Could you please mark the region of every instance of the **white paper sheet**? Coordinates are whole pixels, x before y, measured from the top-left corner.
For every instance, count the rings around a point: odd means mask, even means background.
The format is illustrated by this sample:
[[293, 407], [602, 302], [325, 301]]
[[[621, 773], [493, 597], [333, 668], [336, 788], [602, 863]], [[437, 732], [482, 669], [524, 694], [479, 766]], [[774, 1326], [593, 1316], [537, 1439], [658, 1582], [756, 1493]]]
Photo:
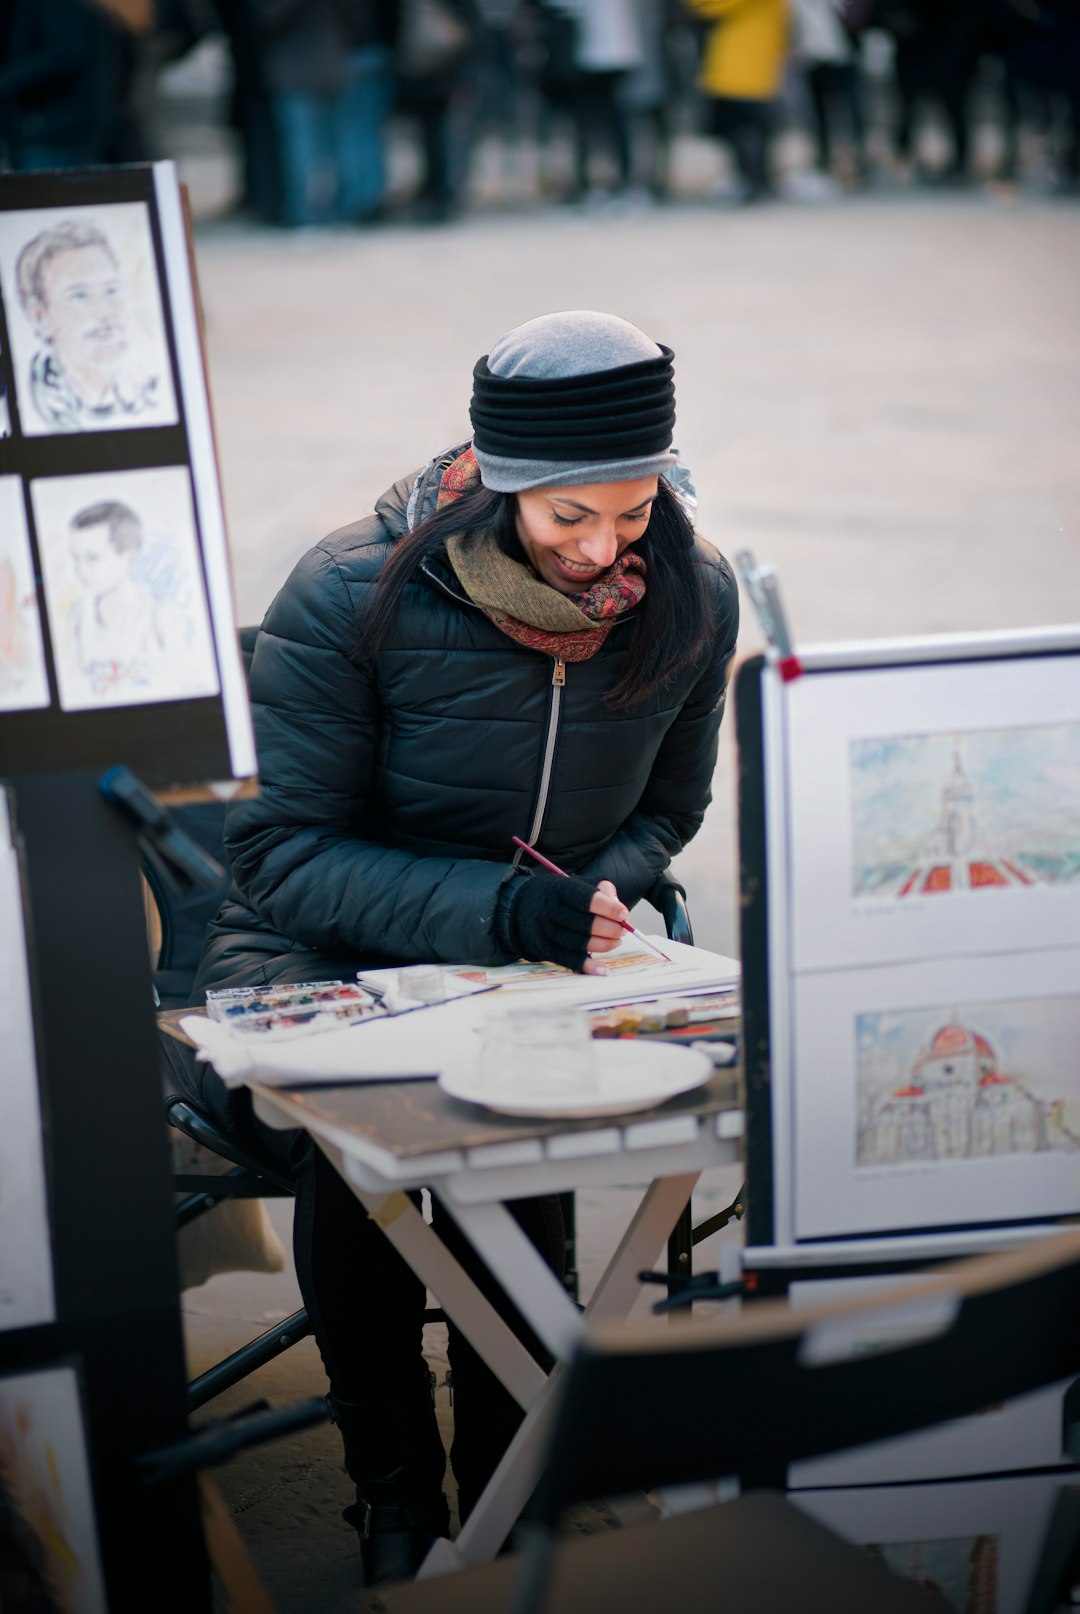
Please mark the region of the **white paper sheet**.
[[55, 1317], [51, 1255], [39, 1097], [18, 862], [11, 842], [6, 795], [0, 788], [0, 1047], [3, 1051], [3, 1074], [0, 1083], [0, 1330], [52, 1322]]
[[[501, 988], [444, 1004], [391, 1016], [339, 1031], [315, 1033], [310, 1039], [252, 1047], [250, 1038], [233, 1035], [226, 1026], [192, 1014], [180, 1023], [228, 1086], [256, 1082], [271, 1085], [311, 1082], [382, 1080], [440, 1074], [451, 1062], [456, 1068], [477, 1054], [484, 1017], [510, 1001], [519, 1001], [524, 988], [511, 991]], [[738, 979], [739, 963], [724, 956], [657, 938], [673, 961], [624, 976], [574, 976], [542, 983], [543, 1003], [594, 1004], [648, 998], [659, 992], [681, 992]]]

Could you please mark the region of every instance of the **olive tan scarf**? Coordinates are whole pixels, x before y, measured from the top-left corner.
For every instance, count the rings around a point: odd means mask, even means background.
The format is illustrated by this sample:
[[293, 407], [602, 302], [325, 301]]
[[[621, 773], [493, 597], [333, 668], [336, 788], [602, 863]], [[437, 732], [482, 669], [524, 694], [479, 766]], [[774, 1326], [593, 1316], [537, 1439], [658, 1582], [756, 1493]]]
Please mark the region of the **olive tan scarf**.
[[[569, 662], [582, 661], [597, 653], [618, 616], [636, 606], [645, 595], [645, 560], [629, 548], [587, 590], [568, 596], [541, 581], [532, 568], [507, 555], [491, 532], [472, 531], [452, 535], [447, 541], [447, 553], [455, 574], [468, 596], [500, 630], [519, 643]], [[446, 469], [438, 497], [439, 508], [457, 499], [480, 479], [471, 452], [467, 450]]]

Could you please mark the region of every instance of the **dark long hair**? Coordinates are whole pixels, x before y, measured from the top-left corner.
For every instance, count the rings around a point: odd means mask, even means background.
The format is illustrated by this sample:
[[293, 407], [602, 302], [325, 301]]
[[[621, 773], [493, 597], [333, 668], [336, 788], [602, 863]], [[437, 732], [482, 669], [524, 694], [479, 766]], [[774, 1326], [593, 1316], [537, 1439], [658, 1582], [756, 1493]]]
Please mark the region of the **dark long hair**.
[[[604, 700], [615, 710], [630, 709], [670, 683], [682, 666], [699, 663], [715, 626], [703, 569], [694, 556], [694, 531], [686, 512], [668, 484], [661, 478], [646, 530], [637, 542], [647, 563], [647, 585], [643, 599], [631, 615], [630, 644], [621, 675]], [[379, 576], [373, 599], [357, 618], [350, 653], [356, 662], [374, 662], [386, 638], [406, 591], [426, 559], [441, 551], [451, 534], [474, 529], [491, 531], [508, 554], [521, 561], [525, 558], [516, 533], [514, 497], [478, 486], [427, 519], [398, 541]]]

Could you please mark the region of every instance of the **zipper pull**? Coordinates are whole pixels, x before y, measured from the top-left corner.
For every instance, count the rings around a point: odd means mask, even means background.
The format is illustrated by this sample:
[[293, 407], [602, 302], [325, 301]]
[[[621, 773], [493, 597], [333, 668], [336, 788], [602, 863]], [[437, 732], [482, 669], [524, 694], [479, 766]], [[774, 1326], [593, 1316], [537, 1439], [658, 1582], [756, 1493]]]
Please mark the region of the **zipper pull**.
[[565, 663], [561, 658], [555, 657], [553, 665], [552, 686], [556, 688], [561, 688], [565, 686], [566, 680], [566, 668]]

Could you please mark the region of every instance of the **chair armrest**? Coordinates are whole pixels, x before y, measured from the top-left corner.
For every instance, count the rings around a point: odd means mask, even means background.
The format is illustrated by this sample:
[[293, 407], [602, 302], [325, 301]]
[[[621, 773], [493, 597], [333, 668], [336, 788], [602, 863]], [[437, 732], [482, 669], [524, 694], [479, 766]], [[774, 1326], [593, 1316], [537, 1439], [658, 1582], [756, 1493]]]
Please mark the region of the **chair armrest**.
[[176, 1094], [166, 1097], [166, 1114], [169, 1124], [209, 1150], [255, 1176], [264, 1179], [286, 1194], [295, 1194], [296, 1186], [285, 1164], [267, 1154], [262, 1155], [226, 1134], [184, 1098]]
[[663, 917], [668, 938], [679, 943], [693, 946], [693, 933], [687, 906], [685, 890], [668, 869], [657, 879], [646, 895], [646, 899], [658, 910]]

